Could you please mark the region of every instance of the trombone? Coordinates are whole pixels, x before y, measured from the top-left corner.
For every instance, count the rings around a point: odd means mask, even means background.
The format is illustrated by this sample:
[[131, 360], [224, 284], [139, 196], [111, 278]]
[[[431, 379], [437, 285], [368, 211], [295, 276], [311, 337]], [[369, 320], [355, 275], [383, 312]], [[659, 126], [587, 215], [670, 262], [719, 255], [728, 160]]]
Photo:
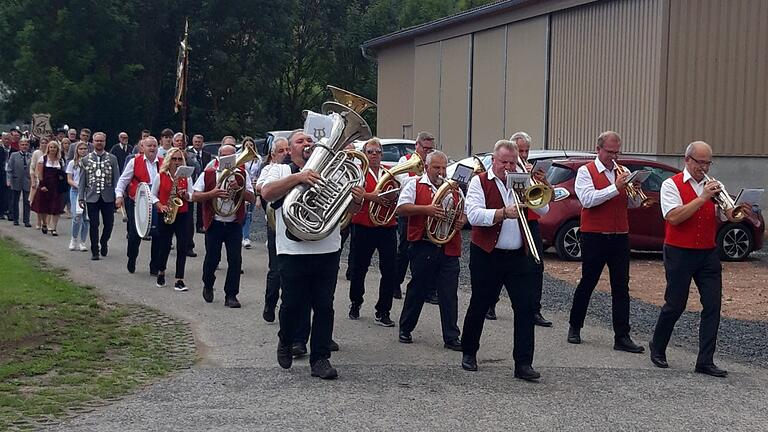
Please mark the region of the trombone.
[[[531, 175], [530, 180], [530, 186], [526, 188], [522, 195], [527, 207], [532, 209], [536, 209], [544, 207], [552, 200], [553, 190], [550, 186], [535, 179]], [[521, 160], [518, 164], [521, 168], [523, 173], [532, 174], [526, 168], [527, 160]]]
[[523, 212], [523, 206], [518, 195], [518, 189], [523, 194], [531, 188], [526, 188], [525, 183], [515, 181], [512, 175], [515, 173], [507, 171], [506, 178], [509, 192], [511, 190], [512, 199], [518, 215], [518, 221], [524, 235], [524, 239], [527, 244], [532, 257], [537, 264], [541, 264], [541, 259], [528, 223], [525, 212]]

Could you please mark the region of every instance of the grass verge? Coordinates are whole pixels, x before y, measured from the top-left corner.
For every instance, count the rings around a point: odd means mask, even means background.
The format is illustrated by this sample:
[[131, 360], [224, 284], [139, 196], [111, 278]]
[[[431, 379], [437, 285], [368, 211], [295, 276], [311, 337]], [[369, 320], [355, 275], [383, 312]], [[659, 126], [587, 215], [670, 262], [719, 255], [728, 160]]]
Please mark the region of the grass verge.
[[77, 285], [63, 278], [61, 272], [47, 267], [40, 257], [24, 252], [20, 246], [8, 239], [0, 239], [0, 338], [0, 431], [12, 428], [24, 429], [80, 413], [119, 397], [140, 385], [179, 368], [190, 366], [194, 361], [194, 341], [188, 326], [144, 307], [104, 304], [90, 288]]

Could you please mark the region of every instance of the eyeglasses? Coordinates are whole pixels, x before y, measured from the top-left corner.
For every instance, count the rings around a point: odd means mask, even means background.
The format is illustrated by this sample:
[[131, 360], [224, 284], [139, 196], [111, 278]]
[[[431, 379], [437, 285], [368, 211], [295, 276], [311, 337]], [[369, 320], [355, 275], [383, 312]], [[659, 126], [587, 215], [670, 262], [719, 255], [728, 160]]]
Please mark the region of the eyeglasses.
[[713, 165], [713, 161], [700, 161], [696, 159], [691, 156], [688, 156], [688, 157], [700, 166], [704, 167], [708, 167]]
[[172, 156], [171, 161], [183, 161], [183, 158], [179, 157], [173, 157]]
[[609, 154], [610, 155], [618, 156], [622, 154], [621, 151], [610, 151], [604, 148], [605, 147], [600, 147], [600, 149], [604, 152]]
[[382, 152], [382, 150], [366, 150], [366, 153], [372, 155], [381, 154]]

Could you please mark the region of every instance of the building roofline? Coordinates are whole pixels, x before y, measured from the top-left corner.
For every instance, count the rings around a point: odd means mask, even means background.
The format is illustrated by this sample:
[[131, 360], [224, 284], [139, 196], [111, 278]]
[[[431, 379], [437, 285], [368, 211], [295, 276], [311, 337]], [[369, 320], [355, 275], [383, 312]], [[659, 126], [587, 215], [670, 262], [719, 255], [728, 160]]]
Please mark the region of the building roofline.
[[507, 9], [518, 7], [531, 3], [542, 1], [543, 0], [500, 0], [495, 2], [464, 11], [453, 15], [407, 28], [371, 39], [366, 41], [361, 44], [362, 50], [374, 50], [382, 46], [397, 42], [406, 39], [411, 39], [423, 34], [468, 21], [494, 14]]

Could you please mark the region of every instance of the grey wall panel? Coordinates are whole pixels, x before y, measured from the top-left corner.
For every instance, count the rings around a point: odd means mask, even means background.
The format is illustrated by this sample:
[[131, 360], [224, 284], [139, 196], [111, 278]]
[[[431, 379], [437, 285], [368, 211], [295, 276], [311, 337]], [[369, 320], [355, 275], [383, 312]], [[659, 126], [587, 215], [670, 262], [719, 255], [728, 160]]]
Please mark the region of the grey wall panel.
[[381, 137], [390, 138], [403, 137], [403, 126], [413, 124], [414, 97], [414, 60], [415, 48], [411, 40], [406, 43], [389, 47], [377, 53], [378, 61], [378, 76], [377, 117], [377, 127], [376, 134]]
[[441, 42], [419, 46], [415, 47], [414, 72], [414, 135], [421, 131], [428, 131], [440, 140], [440, 94], [441, 72]]
[[505, 106], [506, 44], [506, 26], [496, 28], [474, 34], [473, 51], [472, 115], [471, 136], [471, 154], [490, 150], [495, 142], [505, 136], [504, 127]]
[[439, 127], [439, 137], [438, 146], [451, 157], [458, 159], [467, 155], [467, 147], [469, 127], [469, 83], [471, 48], [471, 35], [441, 41], [442, 53], [440, 70]]

